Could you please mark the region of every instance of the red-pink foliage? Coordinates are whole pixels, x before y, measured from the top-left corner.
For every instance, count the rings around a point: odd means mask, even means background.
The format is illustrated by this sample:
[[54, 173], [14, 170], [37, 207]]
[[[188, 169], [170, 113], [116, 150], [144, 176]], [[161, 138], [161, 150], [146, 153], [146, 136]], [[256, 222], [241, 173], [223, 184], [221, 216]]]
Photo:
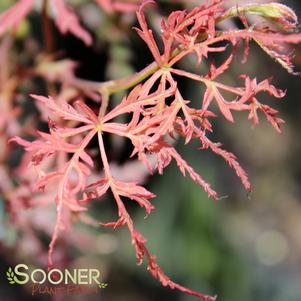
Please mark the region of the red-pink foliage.
[[96, 0], [96, 1], [105, 11], [109, 13], [116, 12], [132, 12], [136, 11], [139, 7], [139, 4], [143, 1], [141, 0]]
[[[34, 95], [31, 95], [43, 110], [43, 114], [49, 115], [49, 133], [37, 132], [37, 137], [32, 143], [16, 136], [10, 140], [23, 146], [37, 175], [32, 190], [54, 196], [57, 210], [57, 218], [49, 248], [48, 260], [49, 266], [53, 265], [53, 251], [60, 234], [71, 222], [70, 212], [81, 212], [86, 210], [90, 202], [102, 196], [110, 189], [115, 199], [118, 211], [118, 219], [113, 222], [98, 222], [99, 225], [116, 228], [124, 225], [128, 227], [139, 265], [146, 256], [150, 273], [164, 285], [174, 288], [206, 300], [216, 300], [214, 297], [195, 292], [171, 281], [164, 273], [146, 247], [146, 239], [137, 230], [123, 202], [124, 198], [130, 199], [145, 209], [148, 216], [154, 208], [152, 201], [155, 195], [136, 183], [121, 181], [113, 175], [106, 151], [103, 136], [107, 134], [117, 135], [129, 139], [133, 147], [132, 155], [145, 163], [151, 173], [156, 169], [160, 174], [174, 160], [183, 176], [187, 175], [211, 197], [218, 201], [218, 194], [182, 157], [176, 149], [175, 142], [182, 137], [187, 145], [193, 138], [200, 142], [200, 149], [209, 149], [224, 159], [235, 172], [248, 192], [252, 189], [246, 173], [233, 154], [223, 149], [220, 143], [211, 142], [210, 136], [214, 129], [210, 121], [221, 114], [227, 121], [234, 122], [233, 111], [247, 111], [254, 127], [259, 121], [258, 112], [263, 112], [267, 119], [279, 133], [282, 121], [277, 115], [277, 111], [269, 106], [260, 102], [260, 93], [263, 92], [280, 99], [286, 94], [272, 85], [270, 79], [260, 80], [241, 74], [236, 86], [228, 86], [218, 79], [227, 71], [236, 58], [236, 49], [245, 41], [245, 60], [249, 51], [249, 41], [254, 40], [266, 52], [293, 74], [293, 67], [287, 44], [300, 43], [301, 35], [289, 32], [296, 29], [297, 20], [293, 11], [284, 5], [272, 4], [274, 15], [266, 11], [272, 7], [249, 5], [233, 8], [225, 12], [222, 0], [208, 0], [191, 11], [173, 11], [161, 24], [161, 45], [157, 42], [144, 14], [145, 6], [155, 1], [144, 1], [137, 11], [139, 27], [135, 29], [147, 45], [155, 60], [153, 71], [140, 79], [129, 93], [118, 105], [107, 112], [109, 88], [97, 89], [76, 79], [72, 71], [68, 70], [68, 78], [59, 73], [53, 79], [70, 86], [77, 87], [102, 94], [102, 102], [99, 112], [94, 112], [82, 99], [71, 104], [61, 99]], [[92, 42], [91, 36], [82, 28], [74, 12], [61, 0], [55, 0], [51, 3], [55, 7], [56, 23], [62, 33], [70, 32], [82, 40], [89, 46]], [[175, 65], [189, 54], [196, 55], [198, 63], [208, 59], [208, 54], [225, 51], [232, 44], [232, 51], [224, 62], [218, 66], [212, 63], [208, 72], [200, 75], [179, 68]], [[18, 24], [31, 9], [34, 1], [21, 1], [0, 16], [0, 34], [9, 28]], [[177, 77], [185, 77], [204, 85], [204, 95], [196, 107], [192, 107], [190, 100], [184, 99], [177, 82]], [[139, 2], [98, 0], [97, 3], [107, 11], [131, 11], [136, 9]], [[265, 17], [281, 25], [278, 31], [259, 24], [248, 24], [247, 17], [255, 8]], [[233, 16], [239, 16], [246, 28], [240, 29], [219, 30], [218, 24]], [[94, 163], [100, 158], [102, 163], [103, 171], [96, 180], [90, 181], [90, 174], [96, 174]], [[88, 150], [93, 137], [97, 137], [99, 146], [99, 156], [92, 155]], [[130, 115], [130, 121], [126, 123], [118, 122], [115, 118], [124, 114]], [[214, 108], [213, 103], [217, 106], [219, 113], [213, 113]], [[233, 95], [230, 99], [226, 98], [225, 92]], [[155, 164], [151, 163], [150, 156], [155, 159]], [[125, 82], [125, 88], [133, 85]], [[223, 42], [226, 46], [220, 46], [219, 42]]]

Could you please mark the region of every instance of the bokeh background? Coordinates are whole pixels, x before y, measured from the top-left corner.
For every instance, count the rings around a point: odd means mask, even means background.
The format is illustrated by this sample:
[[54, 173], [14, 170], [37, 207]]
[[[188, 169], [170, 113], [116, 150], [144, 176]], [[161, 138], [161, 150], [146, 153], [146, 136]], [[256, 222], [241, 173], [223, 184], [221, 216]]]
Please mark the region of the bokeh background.
[[[244, 73], [263, 79], [272, 75], [276, 86], [287, 90], [287, 96], [282, 100], [266, 99], [279, 110], [286, 123], [280, 136], [262, 117], [258, 127], [252, 130], [246, 114], [235, 114], [235, 123], [231, 124], [219, 117], [214, 123], [216, 141], [221, 141], [226, 149], [235, 153], [249, 174], [253, 187], [252, 195], [248, 196], [231, 169], [219, 158], [209, 152], [198, 151], [196, 144], [186, 146], [180, 141], [178, 147], [186, 159], [225, 197], [217, 202], [208, 199], [205, 193], [190, 180], [182, 177], [175, 165], [171, 165], [161, 177], [157, 175], [145, 179], [146, 186], [158, 196], [153, 202], [157, 209], [145, 220], [144, 213], [135, 207], [129, 207], [138, 228], [148, 240], [148, 248], [158, 256], [158, 262], [172, 279], [195, 290], [219, 295], [219, 301], [301, 301], [301, 138], [300, 134], [301, 122], [300, 76], [290, 75], [268, 57], [256, 46], [252, 44], [248, 63], [242, 64], [239, 55], [230, 71], [224, 77], [225, 82], [235, 85], [239, 75]], [[97, 296], [92, 295], [68, 297], [68, 300], [142, 301], [172, 300], [177, 301], [191, 301], [195, 298], [163, 287], [148, 274], [145, 265], [138, 268], [127, 230], [97, 229], [77, 224], [68, 235], [68, 243], [60, 248], [65, 251], [68, 267], [98, 267], [103, 273], [103, 279], [110, 285]], [[135, 15], [106, 15], [90, 1], [69, 1], [76, 6], [86, 26], [96, 32], [96, 45], [92, 48], [86, 48], [81, 42], [70, 36], [63, 38], [55, 31], [56, 50], [64, 56], [81, 62], [77, 72], [79, 77], [100, 81], [110, 78], [116, 78], [129, 74], [146, 66], [152, 59], [146, 48], [131, 28], [135, 23]], [[39, 266], [42, 256], [36, 254], [34, 238], [15, 227], [8, 210], [4, 192], [0, 197], [0, 299], [4, 301], [21, 300], [52, 300], [46, 296], [31, 297], [29, 291], [22, 287], [7, 285], [4, 272], [7, 267], [21, 262]], [[32, 13], [23, 26], [23, 37], [18, 40], [19, 54], [25, 66], [30, 60], [30, 56], [38, 53], [41, 36], [38, 13]], [[130, 150], [124, 141], [115, 140], [111, 144], [110, 157], [120, 172], [129, 173], [143, 172], [139, 167], [123, 168]], [[95, 218], [110, 219], [115, 209], [112, 199], [108, 196], [92, 206], [89, 211]], [[202, 87], [184, 80], [181, 84], [185, 97], [198, 102], [203, 92]], [[158, 1], [160, 13], [166, 14], [174, 7], [189, 6], [199, 1]], [[45, 85], [36, 79], [32, 84], [37, 95], [45, 93]], [[301, 6], [299, 1], [283, 1], [296, 9], [297, 16], [301, 16]], [[301, 48], [297, 48], [294, 62], [301, 71]], [[39, 217], [40, 223], [53, 221], [54, 212], [49, 211], [49, 216]], [[194, 58], [184, 61], [185, 68], [196, 69]], [[155, 28], [159, 26], [159, 17], [155, 13], [150, 18]], [[1, 0], [0, 12], [15, 1]], [[24, 209], [25, 213], [36, 217], [37, 211]], [[38, 234], [42, 239], [47, 250], [48, 238]], [[204, 64], [197, 67], [200, 73], [207, 68]], [[123, 95], [115, 95], [113, 101], [118, 102]], [[226, 1], [227, 5], [238, 3], [243, 1]], [[222, 55], [210, 58], [218, 61], [222, 60]], [[12, 154], [16, 157], [20, 153], [18, 149]], [[23, 105], [30, 106], [25, 98]]]

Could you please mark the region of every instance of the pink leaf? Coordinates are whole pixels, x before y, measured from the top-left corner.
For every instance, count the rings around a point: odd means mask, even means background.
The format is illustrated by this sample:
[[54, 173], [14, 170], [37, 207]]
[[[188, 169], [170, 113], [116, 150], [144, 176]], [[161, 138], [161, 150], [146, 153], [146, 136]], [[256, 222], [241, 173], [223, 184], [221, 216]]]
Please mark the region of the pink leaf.
[[92, 121], [86, 117], [81, 114], [76, 110], [69, 104], [65, 102], [60, 103], [62, 104], [57, 104], [52, 97], [49, 96], [48, 98], [43, 96], [35, 95], [32, 94], [31, 97], [41, 102], [52, 111], [55, 115], [60, 117], [66, 120], [71, 120], [85, 123], [89, 124], [93, 124], [93, 121]]
[[81, 26], [78, 19], [76, 15], [71, 8], [66, 5], [63, 0], [52, 0], [55, 10], [55, 15], [56, 13], [55, 20], [56, 24], [62, 34], [65, 34], [69, 32], [71, 33], [80, 39], [89, 47], [92, 43], [92, 38], [90, 34]]
[[208, 147], [215, 153], [221, 156], [229, 165], [231, 167], [234, 169], [237, 175], [241, 180], [242, 183], [247, 191], [250, 192], [251, 190], [251, 185], [249, 181], [247, 173], [245, 171], [238, 162], [236, 157], [232, 153], [228, 152], [220, 147], [220, 143], [214, 143], [211, 141], [205, 136], [200, 136], [200, 140], [202, 141], [203, 145], [204, 148], [208, 148]]
[[144, 187], [136, 185], [135, 183], [127, 183], [114, 180], [114, 186], [116, 190], [120, 196], [126, 197], [137, 202], [140, 206], [145, 208], [147, 215], [151, 214], [150, 213], [154, 208], [154, 206], [150, 203], [149, 199], [151, 199], [155, 197], [155, 195], [144, 188]]
[[139, 35], [144, 41], [148, 46], [152, 54], [159, 66], [162, 66], [162, 61], [160, 52], [153, 36], [152, 31], [148, 27], [143, 10], [146, 5], [154, 4], [156, 3], [152, 0], [147, 0], [143, 2], [138, 11], [136, 12], [139, 24], [141, 28], [142, 29], [135, 28], [135, 29]]
[[19, 24], [26, 16], [31, 10], [34, 3], [34, 0], [18, 0], [16, 4], [11, 7], [0, 15], [0, 37], [5, 32], [12, 27], [18, 26]]

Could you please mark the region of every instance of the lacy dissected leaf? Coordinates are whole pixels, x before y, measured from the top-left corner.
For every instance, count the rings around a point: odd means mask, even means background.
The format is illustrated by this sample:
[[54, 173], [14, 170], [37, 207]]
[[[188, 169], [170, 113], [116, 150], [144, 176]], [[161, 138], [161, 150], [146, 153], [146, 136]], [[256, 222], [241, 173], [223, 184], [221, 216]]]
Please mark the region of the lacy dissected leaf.
[[219, 155], [228, 163], [230, 167], [234, 169], [237, 175], [241, 180], [242, 183], [247, 191], [250, 192], [251, 190], [251, 184], [250, 184], [248, 176], [244, 169], [243, 169], [237, 160], [236, 156], [230, 152], [227, 151], [221, 148], [221, 144], [219, 143], [215, 143], [211, 141], [206, 137], [204, 136], [200, 136], [200, 139], [202, 143], [202, 147], [205, 148], [209, 148], [215, 153]]
[[88, 124], [93, 124], [96, 120], [97, 122], [97, 117], [90, 108], [80, 101], [75, 102], [86, 114], [81, 113], [69, 104], [65, 102], [60, 103], [62, 104], [57, 104], [55, 100], [51, 97], [47, 97], [35, 95], [31, 95], [34, 99], [38, 101], [43, 103], [45, 106], [51, 110], [53, 114], [66, 120], [71, 120], [80, 122]]
[[172, 281], [163, 271], [156, 261], [156, 256], [152, 256], [146, 246], [146, 240], [143, 235], [139, 232], [135, 228], [132, 220], [126, 209], [120, 196], [116, 188], [112, 186], [112, 191], [116, 201], [118, 208], [119, 216], [119, 220], [115, 223], [110, 223], [109, 226], [121, 226], [126, 224], [130, 232], [131, 236], [132, 243], [135, 248], [137, 260], [139, 265], [143, 263], [143, 258], [146, 257], [148, 264], [147, 268], [154, 278], [156, 278], [161, 282], [163, 286], [168, 286], [173, 289], [177, 289], [191, 295], [197, 296], [199, 298], [206, 300], [212, 301], [216, 300], [216, 297], [202, 294], [198, 292], [188, 289]]
[[[271, 109], [269, 112], [273, 112], [274, 117], [278, 112], [266, 105], [263, 105], [259, 100], [259, 94], [263, 92], [268, 94], [276, 98], [283, 98], [285, 95], [285, 91], [278, 89], [271, 84], [272, 77], [259, 82], [254, 78], [252, 79], [246, 75], [241, 75], [240, 78], [244, 79], [244, 86], [233, 87], [211, 79], [216, 77], [219, 73], [218, 71], [220, 67], [216, 69], [211, 67], [210, 73], [204, 77], [188, 72], [176, 69], [172, 69], [171, 72], [203, 83], [205, 84], [206, 88], [202, 102], [202, 110], [206, 112], [213, 100], [216, 100], [219, 109], [226, 119], [234, 123], [234, 119], [231, 111], [249, 111], [249, 119], [253, 119], [253, 126], [257, 125], [259, 121], [257, 113], [258, 109], [264, 112], [268, 120], [279, 133], [280, 131], [280, 125], [284, 121], [280, 118], [269, 118], [271, 117], [268, 112], [267, 107]], [[222, 92], [229, 92], [234, 95], [231, 101], [225, 99]], [[267, 108], [264, 111], [263, 108]]]
[[[179, 45], [189, 48], [194, 45], [201, 31], [205, 31], [208, 36], [215, 36], [215, 15], [221, 11], [221, 7], [222, 1], [217, 0], [215, 1], [208, 1], [189, 12], [185, 11], [175, 11], [171, 13], [166, 21], [163, 19], [161, 23], [162, 37], [164, 48], [164, 53], [165, 63], [167, 63], [173, 54], [172, 48]], [[205, 46], [203, 47], [197, 47], [190, 51], [195, 51], [198, 57], [198, 61], [201, 62], [203, 56], [206, 57], [210, 51], [210, 47]], [[216, 51], [220, 51], [217, 48]]]
[[[49, 265], [52, 266], [52, 253], [60, 232], [68, 223], [68, 211], [78, 212], [86, 210], [79, 202], [79, 198], [78, 194], [84, 192], [87, 186], [87, 177], [89, 176], [94, 165], [93, 159], [85, 150], [97, 131], [92, 120], [98, 120], [90, 108], [81, 102], [77, 103], [79, 111], [66, 103], [57, 104], [54, 99], [35, 95], [34, 98], [41, 102], [57, 116], [64, 120], [87, 124], [77, 128], [62, 128], [49, 119], [49, 133], [42, 132], [38, 131], [39, 138], [31, 142], [25, 140], [19, 137], [15, 137], [11, 139], [24, 147], [27, 152], [31, 154], [31, 162], [35, 166], [38, 177], [33, 189], [37, 191], [47, 189], [49, 185], [55, 182], [58, 190], [56, 194], [55, 199], [57, 210], [57, 219], [49, 249]], [[43, 162], [50, 156], [55, 156], [54, 166], [46, 165], [46, 170]], [[68, 141], [75, 136], [81, 137], [80, 141], [76, 143]], [[67, 155], [71, 156], [69, 161]]]
[[145, 208], [147, 215], [149, 215], [154, 208], [155, 207], [151, 204], [150, 199], [154, 198], [155, 194], [152, 193], [147, 190], [143, 187], [138, 185], [135, 183], [128, 183], [117, 181], [115, 179], [114, 183], [115, 189], [118, 194], [123, 197], [126, 197], [137, 202], [140, 206]]
[[213, 197], [214, 199], [218, 199], [218, 195], [204, 179], [190, 166], [188, 164], [180, 155], [175, 149], [166, 143], [161, 142], [151, 149], [154, 151], [157, 151], [157, 167], [160, 174], [163, 174], [163, 169], [167, 167], [173, 159], [176, 161], [178, 167], [183, 175], [184, 177], [188, 173], [192, 180], [197, 184], [202, 187], [209, 197]]
[[161, 55], [156, 42], [153, 35], [152, 30], [148, 28], [148, 25], [144, 14], [143, 9], [145, 5], [155, 4], [156, 3], [152, 0], [146, 0], [148, 1], [144, 1], [137, 12], [137, 18], [141, 29], [137, 28], [135, 28], [135, 29], [141, 38], [142, 38], [149, 48], [154, 58], [160, 67], [163, 63], [162, 60]]

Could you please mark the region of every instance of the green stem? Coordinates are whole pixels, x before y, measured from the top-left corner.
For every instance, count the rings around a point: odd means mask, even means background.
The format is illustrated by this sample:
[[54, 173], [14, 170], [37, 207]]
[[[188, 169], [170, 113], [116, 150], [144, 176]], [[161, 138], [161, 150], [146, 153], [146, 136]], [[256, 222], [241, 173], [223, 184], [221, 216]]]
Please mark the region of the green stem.
[[104, 82], [100, 84], [100, 90], [105, 89], [109, 95], [120, 92], [124, 90], [126, 90], [138, 84], [147, 78], [158, 70], [159, 68], [158, 63], [154, 62], [149, 65], [140, 71], [130, 76], [129, 76], [115, 80]]

